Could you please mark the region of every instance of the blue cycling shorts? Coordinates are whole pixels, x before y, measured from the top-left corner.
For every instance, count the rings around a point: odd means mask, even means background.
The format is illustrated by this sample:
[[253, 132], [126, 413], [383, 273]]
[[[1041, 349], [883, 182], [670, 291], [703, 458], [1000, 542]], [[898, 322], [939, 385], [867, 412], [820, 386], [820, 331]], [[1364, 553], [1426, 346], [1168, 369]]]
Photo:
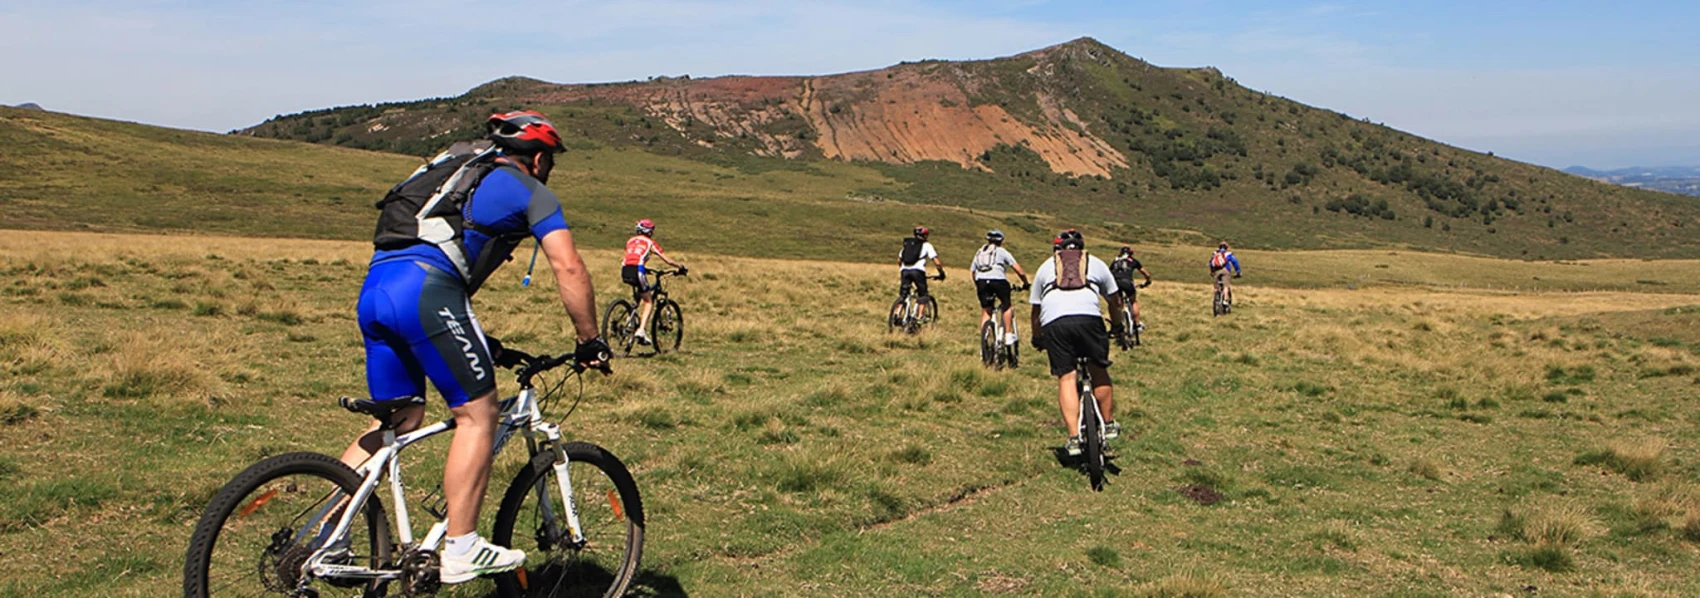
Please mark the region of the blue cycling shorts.
[[452, 409], [495, 390], [494, 367], [484, 335], [471, 310], [466, 287], [457, 277], [419, 261], [400, 259], [372, 264], [358, 300], [358, 319], [366, 350], [367, 377], [370, 396], [378, 401], [425, 395], [424, 383], [428, 377]]

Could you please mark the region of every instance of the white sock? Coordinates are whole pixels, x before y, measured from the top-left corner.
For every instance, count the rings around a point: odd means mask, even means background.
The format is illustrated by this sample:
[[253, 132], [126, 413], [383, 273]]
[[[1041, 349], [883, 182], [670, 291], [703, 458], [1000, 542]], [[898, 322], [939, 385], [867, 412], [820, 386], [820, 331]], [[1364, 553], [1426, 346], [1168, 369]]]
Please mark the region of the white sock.
[[478, 534], [474, 532], [460, 536], [450, 537], [446, 538], [445, 552], [449, 555], [460, 556], [470, 552], [472, 548], [476, 545], [478, 538]]

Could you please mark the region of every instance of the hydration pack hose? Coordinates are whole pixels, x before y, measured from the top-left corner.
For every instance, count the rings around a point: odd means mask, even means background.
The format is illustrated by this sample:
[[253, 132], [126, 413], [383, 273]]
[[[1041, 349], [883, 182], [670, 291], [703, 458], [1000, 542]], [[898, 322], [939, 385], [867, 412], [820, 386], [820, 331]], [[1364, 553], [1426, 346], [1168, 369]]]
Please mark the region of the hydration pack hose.
[[526, 273], [522, 280], [522, 287], [529, 287], [532, 278], [532, 274], [534, 269], [538, 252], [540, 245], [540, 241], [534, 241], [534, 250]]

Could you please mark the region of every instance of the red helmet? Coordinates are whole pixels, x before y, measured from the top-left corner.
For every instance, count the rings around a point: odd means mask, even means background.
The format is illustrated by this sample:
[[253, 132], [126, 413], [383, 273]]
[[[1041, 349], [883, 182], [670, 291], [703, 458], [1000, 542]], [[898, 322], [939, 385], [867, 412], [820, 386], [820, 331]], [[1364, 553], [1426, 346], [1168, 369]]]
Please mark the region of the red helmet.
[[635, 234], [650, 235], [654, 232], [654, 223], [649, 219], [641, 219], [636, 223], [635, 230]]
[[539, 113], [534, 111], [515, 111], [501, 114], [492, 114], [486, 122], [489, 138], [503, 149], [519, 154], [531, 155], [547, 151], [554, 152], [564, 151], [562, 138], [554, 126]]
[[918, 226], [913, 229], [913, 233], [916, 237], [925, 239], [930, 233], [930, 229], [924, 226]]

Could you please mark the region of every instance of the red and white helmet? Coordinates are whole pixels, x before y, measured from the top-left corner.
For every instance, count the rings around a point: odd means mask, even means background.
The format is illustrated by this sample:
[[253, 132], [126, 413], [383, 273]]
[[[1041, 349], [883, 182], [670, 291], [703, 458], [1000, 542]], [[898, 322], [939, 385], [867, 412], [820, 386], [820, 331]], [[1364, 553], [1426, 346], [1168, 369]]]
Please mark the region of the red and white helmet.
[[645, 235], [651, 235], [654, 230], [654, 223], [649, 219], [641, 219], [636, 223], [635, 230], [636, 234]]
[[500, 114], [492, 114], [486, 122], [489, 139], [507, 151], [523, 155], [534, 155], [539, 153], [564, 151], [563, 141], [558, 131], [543, 115], [534, 111], [514, 111]]

